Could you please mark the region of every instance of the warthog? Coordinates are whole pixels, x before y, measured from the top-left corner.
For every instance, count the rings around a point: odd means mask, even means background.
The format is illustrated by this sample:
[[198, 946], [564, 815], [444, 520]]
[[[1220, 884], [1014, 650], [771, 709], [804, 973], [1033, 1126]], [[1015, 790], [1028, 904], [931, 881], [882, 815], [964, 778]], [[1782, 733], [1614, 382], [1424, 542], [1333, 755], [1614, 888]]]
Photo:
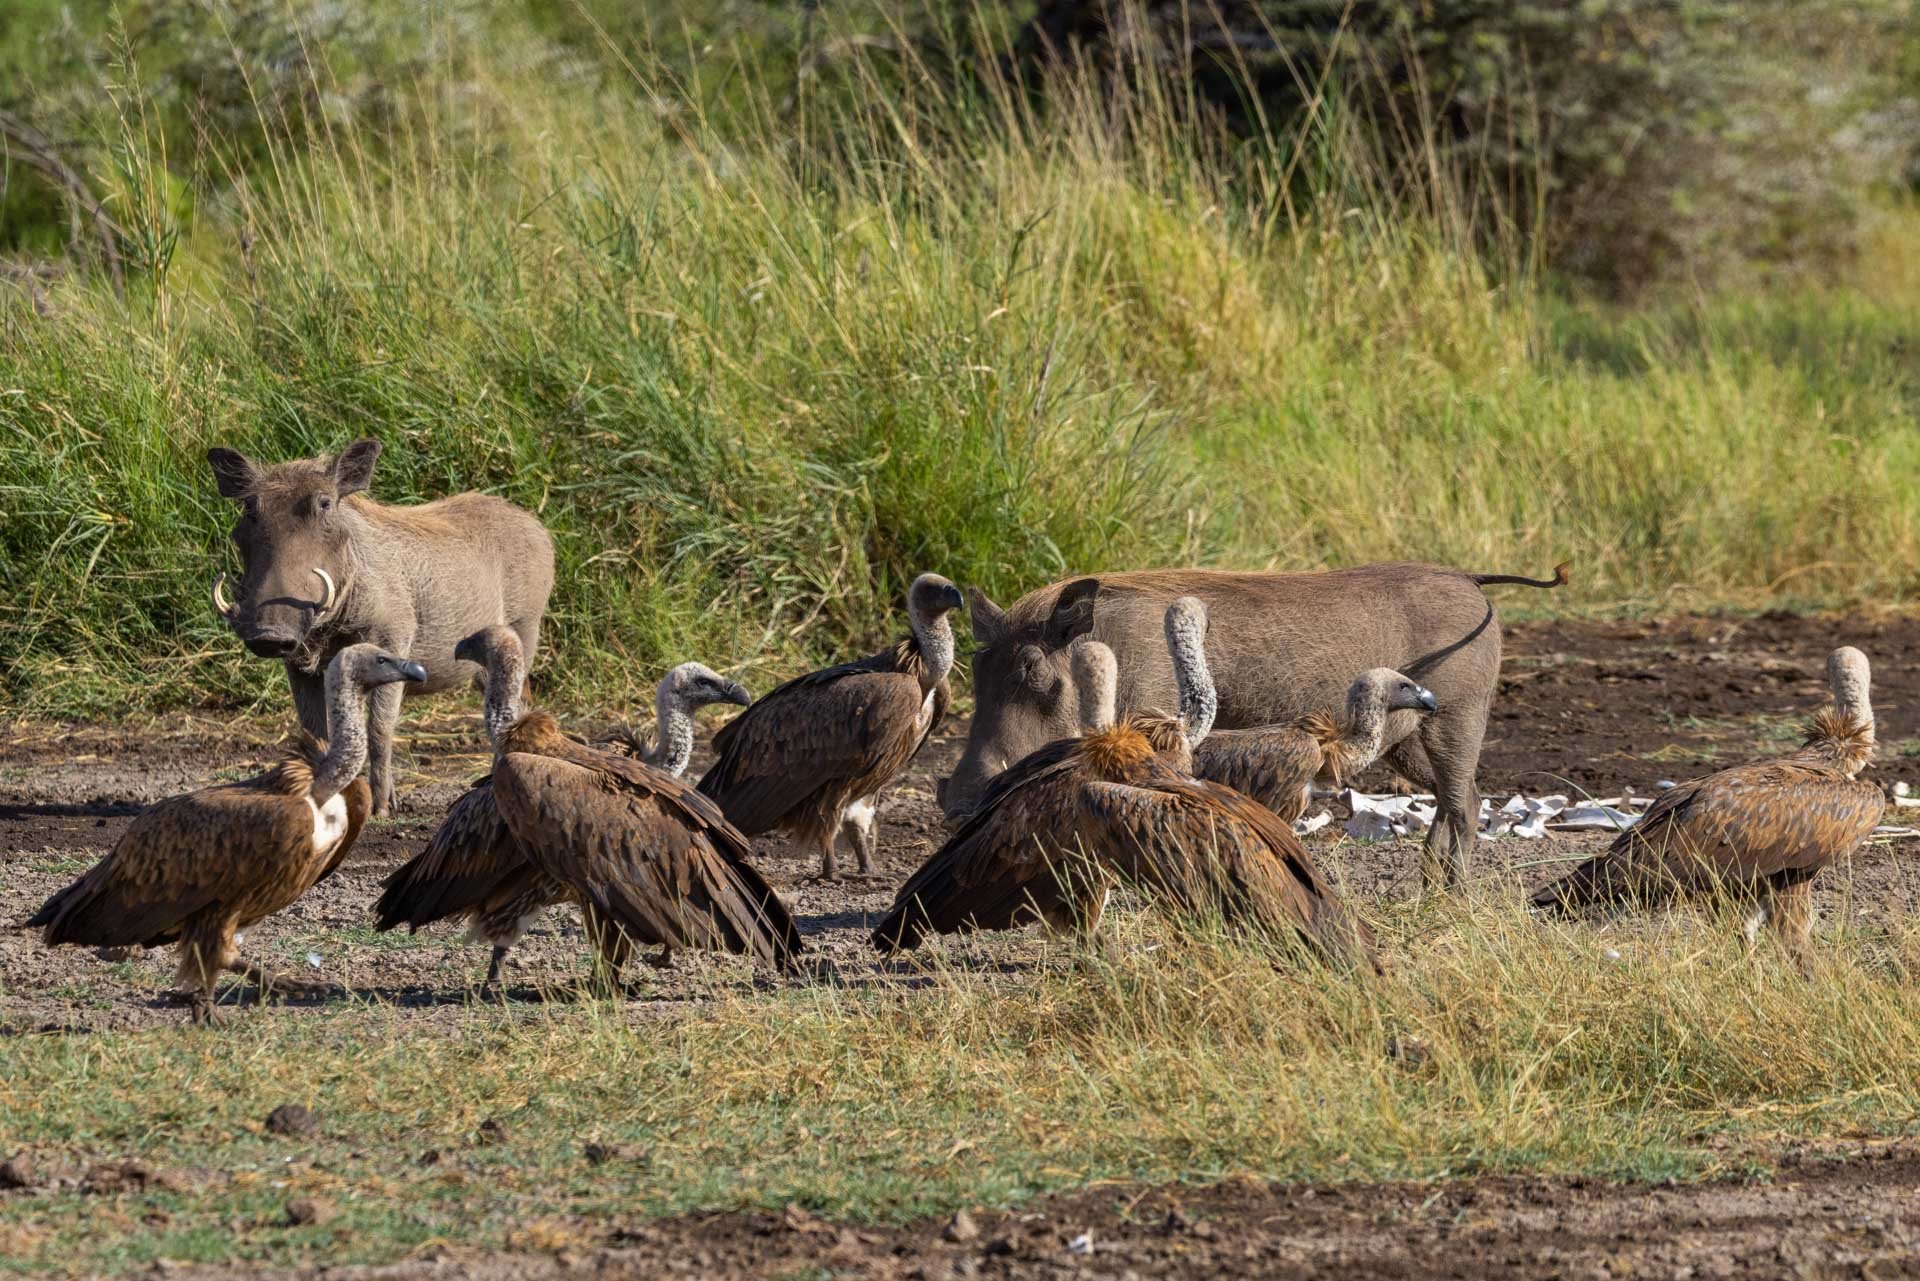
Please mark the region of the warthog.
[[552, 539], [536, 517], [500, 499], [470, 491], [416, 506], [385, 506], [366, 495], [381, 444], [362, 438], [331, 459], [319, 457], [262, 466], [230, 448], [207, 452], [221, 494], [244, 509], [232, 533], [244, 566], [235, 600], [225, 599], [222, 574], [213, 583], [213, 605], [253, 653], [285, 661], [299, 722], [310, 734], [325, 735], [324, 670], [333, 655], [349, 645], [367, 641], [424, 666], [428, 676], [420, 683], [381, 685], [373, 694], [369, 730], [370, 781], [376, 815], [393, 807], [392, 740], [403, 697], [476, 684], [485, 677], [478, 665], [454, 659], [456, 643], [484, 626], [504, 624], [518, 633], [531, 663], [554, 575]]
[[1209, 610], [1207, 655], [1218, 689], [1217, 727], [1238, 728], [1274, 723], [1315, 711], [1338, 714], [1355, 675], [1372, 668], [1393, 668], [1431, 689], [1439, 709], [1430, 715], [1395, 710], [1388, 719], [1384, 759], [1402, 774], [1435, 791], [1439, 812], [1428, 836], [1423, 871], [1429, 886], [1460, 881], [1475, 837], [1479, 804], [1474, 775], [1501, 661], [1501, 633], [1494, 608], [1481, 588], [1501, 582], [1551, 588], [1567, 581], [1562, 566], [1551, 580], [1476, 574], [1423, 564], [1390, 563], [1319, 573], [1244, 573], [1192, 570], [1153, 570], [1074, 578], [1033, 591], [1003, 611], [977, 589], [970, 593], [976, 708], [964, 754], [953, 775], [938, 784], [939, 799], [951, 821], [971, 811], [991, 777], [1049, 740], [1072, 733], [1078, 724], [1077, 696], [1068, 668], [1070, 640], [1087, 632], [1113, 649], [1120, 664], [1119, 711], [1176, 708], [1177, 698], [1163, 621], [1171, 600], [1197, 595]]

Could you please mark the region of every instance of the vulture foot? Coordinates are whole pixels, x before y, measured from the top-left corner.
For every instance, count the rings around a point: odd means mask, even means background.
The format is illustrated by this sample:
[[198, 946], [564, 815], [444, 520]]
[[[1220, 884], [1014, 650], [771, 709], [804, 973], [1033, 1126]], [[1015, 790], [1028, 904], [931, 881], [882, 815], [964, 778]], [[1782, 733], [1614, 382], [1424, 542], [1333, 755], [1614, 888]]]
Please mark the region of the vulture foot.
[[673, 950], [670, 945], [663, 945], [658, 955], [647, 959], [647, 964], [657, 969], [664, 970], [672, 969]]

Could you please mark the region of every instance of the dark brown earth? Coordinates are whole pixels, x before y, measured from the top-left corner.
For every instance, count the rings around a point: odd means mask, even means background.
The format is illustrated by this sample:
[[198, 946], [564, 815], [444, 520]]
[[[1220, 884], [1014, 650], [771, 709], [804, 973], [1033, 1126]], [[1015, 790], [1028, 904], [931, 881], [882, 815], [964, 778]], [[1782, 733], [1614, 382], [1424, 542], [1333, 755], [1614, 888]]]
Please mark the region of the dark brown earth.
[[[534, 1281], [547, 1278], [822, 1277], [925, 1281], [978, 1277], [1099, 1279], [1253, 1277], [1432, 1278], [1484, 1281], [1525, 1278], [1872, 1278], [1920, 1278], [1920, 1144], [1908, 1141], [1824, 1154], [1782, 1153], [1769, 1178], [1662, 1187], [1610, 1184], [1584, 1179], [1490, 1177], [1452, 1182], [1278, 1186], [1247, 1182], [1174, 1188], [1103, 1187], [1033, 1200], [1011, 1211], [970, 1213], [895, 1229], [835, 1225], [791, 1206], [785, 1213], [695, 1215], [630, 1225], [539, 1254], [484, 1255], [452, 1251], [382, 1267], [314, 1269], [293, 1275], [339, 1281]], [[165, 1274], [180, 1281], [225, 1281], [254, 1273], [173, 1269]]]
[[[1492, 1178], [1437, 1185], [1091, 1191], [1033, 1203], [1011, 1216], [980, 1215], [978, 1238], [945, 1243], [938, 1224], [879, 1232], [729, 1215], [635, 1225], [624, 1238], [590, 1235], [586, 1254], [424, 1262], [387, 1275], [539, 1277], [569, 1266], [596, 1275], [775, 1275], [810, 1266], [849, 1276], [1549, 1275], [1920, 1276], [1920, 1150], [1909, 1146], [1783, 1169], [1773, 1183], [1652, 1189], [1544, 1179]], [[1823, 694], [1822, 661], [1834, 644], [1856, 643], [1874, 659], [1882, 780], [1920, 783], [1920, 672], [1906, 662], [1920, 642], [1920, 618], [1888, 615], [1524, 624], [1509, 627], [1505, 675], [1479, 777], [1488, 795], [1579, 790], [1606, 797], [1781, 752]], [[17, 922], [109, 848], [141, 805], [217, 778], [244, 775], [272, 757], [271, 735], [260, 727], [191, 717], [158, 730], [0, 722], [0, 922]], [[445, 929], [413, 937], [372, 934], [367, 913], [386, 872], [421, 848], [454, 796], [487, 766], [474, 709], [451, 699], [410, 714], [401, 736], [401, 815], [371, 825], [342, 873], [248, 937], [245, 950], [274, 967], [327, 978], [436, 1027], [468, 1001], [486, 956]], [[845, 971], [873, 966], [862, 927], [942, 837], [932, 781], [957, 759], [966, 724], [957, 718], [883, 801], [879, 875], [824, 886], [782, 841], [762, 842], [758, 863], [790, 901], [809, 942]], [[27, 934], [0, 929], [0, 1033], [98, 1031], [168, 1024], [184, 1016], [168, 995], [169, 960], [145, 955], [108, 966], [84, 949], [46, 950]], [[1877, 840], [1818, 883], [1823, 928], [1843, 916], [1885, 921], [1920, 908], [1919, 840]], [[1334, 824], [1310, 841], [1320, 862], [1362, 902], [1408, 898], [1417, 886], [1417, 842], [1354, 843]], [[524, 1013], [580, 972], [584, 950], [577, 922], [557, 911], [518, 948], [507, 1010]], [[1475, 872], [1498, 894], [1541, 882], [1606, 839], [1601, 835], [1558, 835], [1543, 841], [1482, 841]], [[678, 1009], [746, 976], [741, 961], [683, 954], [665, 974], [640, 966], [633, 1010]], [[1171, 1196], [1202, 1229], [1166, 1229]], [[292, 1002], [260, 1017], [302, 1017], [319, 1004]], [[993, 943], [1014, 955], [1037, 944], [1011, 935]], [[1092, 1254], [1070, 1253], [1067, 1242], [1090, 1230]]]

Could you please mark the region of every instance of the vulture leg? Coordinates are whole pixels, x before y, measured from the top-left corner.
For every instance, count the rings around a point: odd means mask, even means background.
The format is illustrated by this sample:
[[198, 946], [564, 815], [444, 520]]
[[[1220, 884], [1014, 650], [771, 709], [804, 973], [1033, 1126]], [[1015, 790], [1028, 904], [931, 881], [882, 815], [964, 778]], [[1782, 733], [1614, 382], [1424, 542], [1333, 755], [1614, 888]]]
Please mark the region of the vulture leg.
[[877, 813], [877, 800], [871, 796], [857, 800], [848, 806], [842, 817], [840, 830], [857, 853], [859, 870], [862, 875], [872, 875], [874, 870], [874, 857], [877, 847], [876, 827]]
[[1813, 916], [1810, 881], [1803, 881], [1774, 890], [1767, 905], [1768, 922], [1777, 937], [1803, 967], [1810, 953]]
[[622, 993], [620, 973], [633, 951], [633, 940], [617, 922], [609, 921], [590, 908], [584, 912], [587, 931], [596, 948], [594, 982], [615, 996]]
[[194, 1025], [211, 1026], [219, 1021], [215, 1011], [215, 990], [218, 977], [235, 959], [234, 929], [231, 921], [208, 922], [202, 921], [190, 926], [180, 943], [176, 983], [188, 997], [190, 1008], [189, 1022]]
[[671, 944], [663, 944], [658, 955], [648, 959], [648, 965], [662, 970], [671, 969], [673, 950]]
[[500, 974], [510, 949], [504, 945], [495, 945], [492, 949], [490, 961], [486, 976], [482, 986], [483, 993], [498, 993], [500, 989]]
[[820, 873], [815, 880], [832, 882], [840, 879], [836, 848], [838, 822], [825, 828], [821, 835], [817, 838], [821, 853]]

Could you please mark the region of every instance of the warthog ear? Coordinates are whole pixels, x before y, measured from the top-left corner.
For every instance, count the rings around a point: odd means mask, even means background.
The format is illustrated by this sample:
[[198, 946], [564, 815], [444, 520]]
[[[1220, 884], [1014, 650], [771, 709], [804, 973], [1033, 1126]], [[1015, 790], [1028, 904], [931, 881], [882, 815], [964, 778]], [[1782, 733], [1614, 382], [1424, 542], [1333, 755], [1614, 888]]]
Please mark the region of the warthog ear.
[[1098, 578], [1084, 578], [1072, 582], [1062, 589], [1047, 625], [1047, 642], [1049, 648], [1062, 648], [1076, 637], [1091, 632], [1093, 627], [1094, 603], [1100, 584]]
[[260, 474], [256, 464], [238, 451], [222, 447], [215, 447], [207, 450], [207, 458], [215, 475], [218, 491], [222, 497], [237, 500], [243, 498], [255, 488]]
[[973, 636], [977, 647], [988, 647], [1004, 639], [1008, 631], [1007, 615], [980, 588], [971, 586], [967, 590], [968, 610]]
[[383, 448], [379, 441], [367, 437], [351, 443], [335, 460], [331, 468], [337, 494], [343, 497], [369, 488], [375, 463]]

